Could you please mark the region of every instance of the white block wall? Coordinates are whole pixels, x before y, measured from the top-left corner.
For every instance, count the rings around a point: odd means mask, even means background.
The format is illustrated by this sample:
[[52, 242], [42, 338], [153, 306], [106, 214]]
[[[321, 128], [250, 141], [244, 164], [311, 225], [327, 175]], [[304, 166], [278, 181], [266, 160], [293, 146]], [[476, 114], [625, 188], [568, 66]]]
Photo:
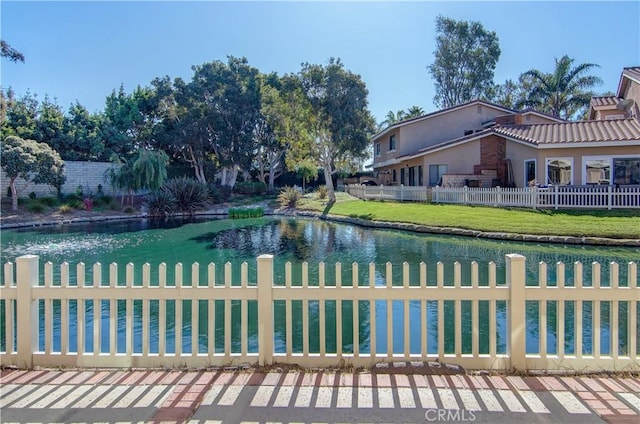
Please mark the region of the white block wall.
[[[102, 185], [102, 190], [104, 194], [112, 195], [116, 193], [105, 179], [105, 173], [110, 167], [119, 166], [108, 162], [65, 161], [65, 174], [67, 178], [65, 183], [62, 188], [63, 194], [71, 194], [77, 191], [78, 186], [82, 186], [84, 194], [92, 193], [98, 194], [98, 185]], [[29, 193], [35, 192], [38, 197], [55, 196], [56, 192], [55, 188], [49, 185], [28, 183], [19, 178], [16, 185], [19, 192], [19, 197], [28, 197]], [[10, 180], [9, 181], [3, 170], [0, 175], [0, 195], [6, 198]]]

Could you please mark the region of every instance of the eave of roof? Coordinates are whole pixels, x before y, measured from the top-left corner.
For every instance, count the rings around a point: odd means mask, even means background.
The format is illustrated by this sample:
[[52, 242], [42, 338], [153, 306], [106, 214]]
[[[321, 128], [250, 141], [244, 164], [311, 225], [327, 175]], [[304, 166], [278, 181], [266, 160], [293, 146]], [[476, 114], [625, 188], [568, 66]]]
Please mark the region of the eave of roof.
[[640, 140], [640, 123], [634, 119], [618, 119], [616, 120], [600, 120], [545, 124], [519, 125], [509, 125], [494, 127], [493, 129], [496, 134], [503, 135], [540, 145], [545, 144], [569, 144], [591, 142], [629, 141]]
[[519, 113], [522, 115], [526, 115], [531, 114], [540, 116], [545, 118], [552, 119], [559, 123], [563, 122], [567, 122], [567, 120], [558, 117], [542, 112], [530, 108], [528, 109], [523, 110]]
[[633, 67], [624, 67], [619, 82], [617, 94], [618, 97], [623, 97], [624, 92], [625, 88], [628, 83], [627, 81], [633, 81], [640, 84], [640, 66], [635, 66]]
[[592, 97], [590, 102], [590, 106], [596, 109], [607, 108], [611, 108], [611, 106], [615, 106], [623, 100], [616, 96], [599, 96], [597, 97]]

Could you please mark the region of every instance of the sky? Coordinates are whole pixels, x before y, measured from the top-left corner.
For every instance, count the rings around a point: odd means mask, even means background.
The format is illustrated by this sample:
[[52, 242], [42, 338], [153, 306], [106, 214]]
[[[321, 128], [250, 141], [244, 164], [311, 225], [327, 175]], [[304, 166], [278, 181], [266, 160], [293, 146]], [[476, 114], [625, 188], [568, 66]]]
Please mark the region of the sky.
[[4, 89], [11, 87], [19, 97], [29, 92], [55, 99], [65, 111], [77, 101], [93, 112], [103, 110], [106, 96], [121, 85], [130, 93], [137, 85], [146, 86], [155, 78], [165, 76], [190, 80], [193, 66], [216, 60], [226, 61], [227, 56], [246, 57], [249, 63], [264, 73], [298, 73], [303, 62], [325, 64], [330, 57], [340, 58], [347, 69], [361, 76], [369, 91], [369, 107], [379, 123], [390, 110], [396, 111], [418, 105], [428, 112], [438, 110], [433, 103], [435, 87], [427, 68], [433, 62], [435, 46], [435, 18], [440, 15], [459, 20], [478, 21], [488, 30], [497, 32], [502, 53], [496, 68], [494, 82], [501, 83], [533, 68], [550, 73], [554, 67], [554, 59], [568, 54], [577, 63], [594, 63], [601, 66], [593, 72], [604, 80], [597, 92], [617, 91], [622, 67], [640, 66], [640, 1], [550, 1], [546, 2], [504, 1], [446, 1], [376, 2], [354, 1], [329, 2], [313, 1], [228, 1], [170, 2], [166, 1], [56, 2], [0, 1], [0, 37], [26, 56], [25, 64], [1, 60], [1, 84]]

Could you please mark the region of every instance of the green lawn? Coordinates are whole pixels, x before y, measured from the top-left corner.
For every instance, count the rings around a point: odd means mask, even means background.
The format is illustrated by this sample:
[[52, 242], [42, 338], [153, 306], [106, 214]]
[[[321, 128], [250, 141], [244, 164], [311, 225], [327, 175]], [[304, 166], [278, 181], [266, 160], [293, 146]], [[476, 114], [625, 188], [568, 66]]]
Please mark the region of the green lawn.
[[[379, 221], [412, 223], [440, 227], [450, 227], [488, 232], [503, 232], [525, 234], [570, 236], [583, 237], [581, 236], [616, 238], [640, 239], [640, 210], [588, 211], [543, 211], [435, 204], [368, 201], [359, 200], [344, 193], [338, 193], [338, 200], [328, 213], [336, 215], [356, 217]], [[315, 194], [307, 194], [298, 208], [317, 211], [323, 211], [327, 203], [316, 199]]]

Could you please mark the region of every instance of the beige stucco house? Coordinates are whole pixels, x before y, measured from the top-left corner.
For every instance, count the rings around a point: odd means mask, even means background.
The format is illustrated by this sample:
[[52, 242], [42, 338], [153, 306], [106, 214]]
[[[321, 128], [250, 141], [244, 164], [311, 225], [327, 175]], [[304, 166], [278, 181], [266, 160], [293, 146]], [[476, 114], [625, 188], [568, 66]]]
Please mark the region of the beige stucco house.
[[517, 111], [479, 100], [474, 101], [394, 124], [373, 136], [374, 154], [373, 166], [382, 184], [416, 186], [512, 186], [521, 187], [534, 184], [543, 185], [589, 185], [593, 184], [640, 185], [640, 126], [638, 106], [640, 99], [640, 67], [624, 69], [616, 98], [596, 98], [591, 102], [590, 121], [570, 122], [531, 110]]

